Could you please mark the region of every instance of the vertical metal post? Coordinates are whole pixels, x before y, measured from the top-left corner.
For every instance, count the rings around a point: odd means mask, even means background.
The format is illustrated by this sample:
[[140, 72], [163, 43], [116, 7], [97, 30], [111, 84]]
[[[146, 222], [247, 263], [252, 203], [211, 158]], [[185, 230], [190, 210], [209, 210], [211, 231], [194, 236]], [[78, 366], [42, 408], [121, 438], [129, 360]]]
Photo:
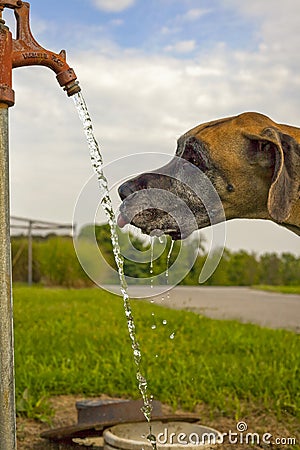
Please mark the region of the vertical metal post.
[[[0, 0], [0, 450], [16, 450], [15, 392], [14, 379], [13, 315], [12, 296], [10, 237], [9, 190], [9, 162], [8, 139], [8, 107], [14, 106], [14, 92], [12, 88], [12, 68], [31, 65], [43, 65], [50, 68], [56, 73], [58, 82], [66, 91], [69, 97], [80, 91], [75, 73], [66, 62], [66, 54], [63, 50], [58, 54], [49, 51], [40, 46], [33, 37], [30, 29], [29, 16], [30, 3], [19, 0]], [[14, 10], [17, 23], [17, 39], [13, 39], [11, 33], [2, 18], [2, 12], [6, 7]]]
[[31, 286], [32, 284], [32, 275], [33, 271], [32, 266], [32, 222], [33, 221], [29, 220], [28, 225], [28, 285]]
[[12, 290], [10, 238], [10, 216], [9, 193], [9, 157], [8, 124], [8, 105], [0, 102], [0, 450], [16, 450], [16, 444], [15, 392], [14, 371], [13, 321]]

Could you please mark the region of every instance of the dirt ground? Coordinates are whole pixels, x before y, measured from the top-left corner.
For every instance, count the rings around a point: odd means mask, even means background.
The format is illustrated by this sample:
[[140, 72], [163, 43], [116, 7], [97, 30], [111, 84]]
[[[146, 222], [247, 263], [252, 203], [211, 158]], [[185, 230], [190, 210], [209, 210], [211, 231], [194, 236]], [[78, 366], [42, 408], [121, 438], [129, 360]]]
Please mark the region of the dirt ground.
[[[279, 420], [265, 411], [259, 411], [253, 407], [248, 416], [238, 420], [231, 418], [223, 417], [217, 414], [213, 415], [209, 411], [207, 407], [201, 406], [195, 411], [201, 418], [200, 423], [218, 430], [223, 433], [237, 432], [237, 423], [242, 421], [246, 423], [248, 427], [247, 432], [260, 434], [260, 445], [251, 445], [246, 443], [240, 444], [234, 443], [235, 437], [233, 434], [230, 442], [225, 436], [223, 445], [219, 445], [212, 447], [216, 450], [243, 450], [251, 448], [253, 450], [274, 448], [279, 449], [300, 449], [300, 424], [296, 419], [290, 416], [283, 417]], [[83, 445], [75, 443], [71, 445], [52, 443], [40, 437], [40, 433], [49, 429], [51, 426], [35, 421], [18, 417], [17, 426], [18, 450], [63, 450], [82, 449], [86, 448], [93, 449], [103, 449], [101, 440], [95, 441], [94, 446], [90, 440]], [[75, 424], [77, 423], [77, 412], [75, 406], [76, 401], [83, 399], [72, 396], [60, 396], [51, 399], [51, 403], [55, 412], [51, 428], [58, 428]], [[273, 435], [269, 440], [273, 444], [267, 444], [262, 442], [262, 436], [267, 433]], [[287, 438], [295, 438], [297, 445], [287, 445]], [[171, 413], [168, 407], [164, 407], [164, 413]], [[275, 439], [280, 439], [282, 443], [275, 443]], [[107, 399], [107, 395], [100, 398]], [[88, 448], [85, 444], [89, 444]]]

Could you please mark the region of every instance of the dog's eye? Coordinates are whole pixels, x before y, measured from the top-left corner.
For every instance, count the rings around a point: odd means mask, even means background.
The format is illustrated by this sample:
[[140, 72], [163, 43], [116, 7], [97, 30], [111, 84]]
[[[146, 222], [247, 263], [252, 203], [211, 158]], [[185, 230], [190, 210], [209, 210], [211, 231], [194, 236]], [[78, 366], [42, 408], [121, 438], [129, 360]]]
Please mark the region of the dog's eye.
[[185, 152], [184, 157], [188, 162], [194, 165], [198, 168], [204, 171], [205, 170], [207, 169], [205, 162], [200, 153], [197, 152], [192, 149], [187, 149], [189, 150]]
[[197, 165], [197, 161], [195, 157], [192, 157], [188, 159], [189, 162], [196, 166]]
[[203, 153], [203, 149], [200, 142], [195, 138], [191, 137], [186, 140], [184, 150], [181, 156], [184, 159], [194, 165], [202, 171], [206, 171], [208, 168], [207, 162], [204, 154]]

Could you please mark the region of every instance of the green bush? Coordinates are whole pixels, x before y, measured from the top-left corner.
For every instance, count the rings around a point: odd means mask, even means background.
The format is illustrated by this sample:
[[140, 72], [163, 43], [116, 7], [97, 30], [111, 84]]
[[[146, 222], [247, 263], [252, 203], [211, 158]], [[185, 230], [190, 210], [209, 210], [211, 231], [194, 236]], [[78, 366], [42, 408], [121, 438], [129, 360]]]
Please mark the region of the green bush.
[[[250, 254], [243, 250], [234, 253], [226, 249], [216, 270], [210, 278], [206, 281], [206, 285], [242, 286], [261, 285], [273, 285], [300, 286], [300, 259], [289, 253], [278, 254], [269, 253], [258, 256], [252, 253]], [[93, 284], [82, 268], [77, 258], [71, 237], [53, 236], [33, 238], [33, 281], [49, 286], [81, 287], [88, 286]], [[97, 280], [97, 273], [101, 272], [101, 280], [105, 280], [106, 284], [112, 283], [111, 277], [108, 273], [108, 266], [116, 268], [114, 260], [108, 224], [100, 226], [86, 226], [81, 232], [81, 253], [85, 265]], [[149, 260], [150, 244], [132, 235], [120, 232], [119, 237], [123, 254], [127, 256], [124, 261], [124, 269], [127, 276], [141, 279], [151, 277]], [[27, 260], [28, 244], [26, 237], [13, 237], [12, 245], [13, 280], [19, 282], [27, 282], [28, 264]], [[177, 241], [174, 245], [169, 263], [171, 267], [180, 251], [180, 265], [176, 270], [172, 269], [172, 275], [177, 282], [179, 277], [174, 273], [177, 269], [181, 272], [184, 265], [188, 268], [190, 259], [193, 255], [188, 245], [183, 246]], [[198, 278], [206, 258], [206, 255], [201, 248], [193, 266], [181, 282], [184, 285], [198, 285]], [[171, 242], [169, 237], [166, 246], [159, 258], [155, 254], [153, 266], [153, 275], [163, 274], [167, 267], [167, 259]], [[95, 253], [94, 238], [95, 236], [101, 253], [104, 258], [102, 263], [97, 260], [97, 264], [89, 257], [93, 253], [97, 259], [97, 251]], [[139, 251], [142, 259], [149, 262], [133, 262], [132, 256], [135, 249]], [[155, 253], [159, 253], [160, 249], [155, 246]], [[149, 257], [143, 258], [143, 253]]]
[[[72, 238], [63, 236], [50, 236], [46, 238], [37, 238], [33, 239], [32, 249], [33, 259], [33, 282], [43, 284], [47, 286], [82, 287], [91, 285], [91, 282], [83, 270], [77, 258], [74, 248]], [[13, 278], [13, 282], [26, 282], [28, 278], [28, 239], [24, 237], [22, 238], [12, 238], [12, 256]]]

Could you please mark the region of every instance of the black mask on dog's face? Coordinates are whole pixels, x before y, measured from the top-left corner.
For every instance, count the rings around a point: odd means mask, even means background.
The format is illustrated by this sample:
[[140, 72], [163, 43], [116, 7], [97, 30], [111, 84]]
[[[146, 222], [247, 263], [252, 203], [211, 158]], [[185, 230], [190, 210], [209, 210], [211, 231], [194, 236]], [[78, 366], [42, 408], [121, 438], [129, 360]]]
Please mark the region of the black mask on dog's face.
[[142, 229], [143, 233], [150, 234], [155, 230], [157, 234], [162, 233], [168, 234], [174, 239], [183, 239], [197, 229], [224, 220], [224, 212], [219, 198], [208, 176], [213, 170], [213, 166], [208, 157], [205, 145], [192, 136], [185, 136], [179, 139], [176, 155], [169, 163], [161, 168], [134, 178], [121, 185], [119, 189], [119, 194], [123, 202], [121, 206], [118, 221], [120, 227], [130, 223]]

